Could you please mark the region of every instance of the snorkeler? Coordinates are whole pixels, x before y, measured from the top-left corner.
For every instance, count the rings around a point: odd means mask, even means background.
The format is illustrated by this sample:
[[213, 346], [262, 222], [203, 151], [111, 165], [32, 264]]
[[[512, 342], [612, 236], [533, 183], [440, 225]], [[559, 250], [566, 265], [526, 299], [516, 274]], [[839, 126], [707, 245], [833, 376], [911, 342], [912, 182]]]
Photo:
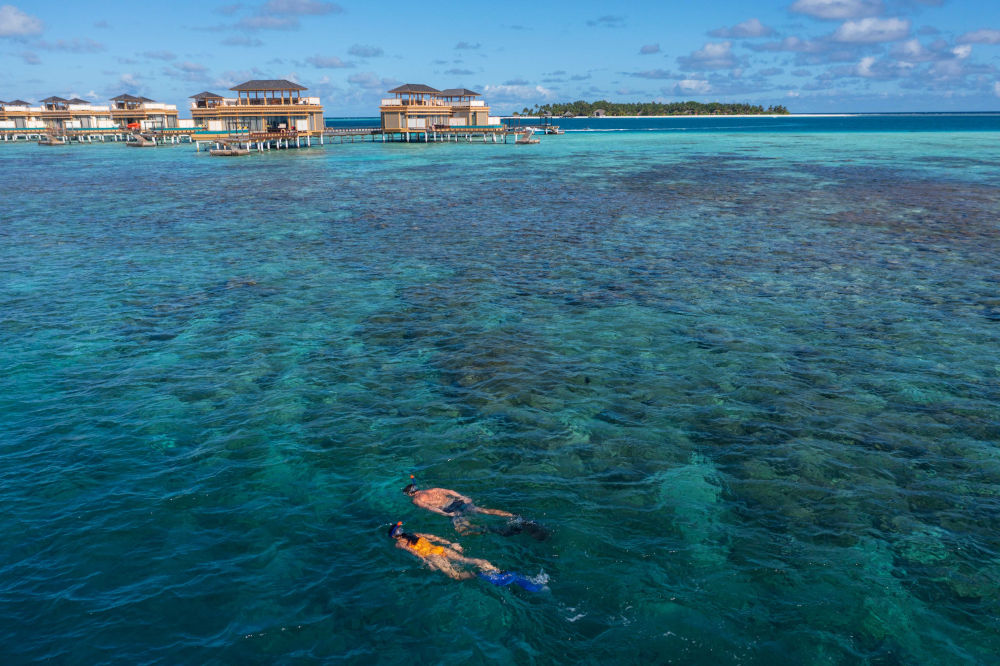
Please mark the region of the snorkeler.
[[[526, 532], [539, 541], [546, 539], [549, 535], [549, 531], [534, 521], [526, 521], [520, 516], [503, 510], [483, 508], [475, 505], [472, 499], [453, 490], [442, 488], [418, 489], [411, 474], [411, 483], [402, 489], [404, 493], [411, 497], [414, 504], [431, 511], [451, 518], [454, 527], [459, 534], [475, 534], [487, 531], [505, 536]], [[467, 514], [483, 514], [510, 518], [506, 526], [485, 528], [473, 525], [467, 518]]]
[[[404, 531], [401, 520], [391, 527], [388, 534], [396, 543], [396, 547], [409, 552], [424, 561], [430, 569], [440, 571], [456, 581], [479, 577], [497, 586], [505, 586], [513, 583], [529, 591], [538, 591], [543, 589], [548, 578], [544, 573], [532, 579], [515, 572], [502, 571], [486, 560], [466, 557], [461, 545], [433, 535], [420, 533], [411, 534]], [[477, 569], [478, 573], [468, 570], [471, 568]]]

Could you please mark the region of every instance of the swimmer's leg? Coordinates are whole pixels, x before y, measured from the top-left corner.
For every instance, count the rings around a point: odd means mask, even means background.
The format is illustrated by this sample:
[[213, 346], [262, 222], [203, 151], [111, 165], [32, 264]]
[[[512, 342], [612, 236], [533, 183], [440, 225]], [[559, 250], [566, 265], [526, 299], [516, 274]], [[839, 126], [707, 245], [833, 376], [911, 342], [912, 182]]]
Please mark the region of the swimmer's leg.
[[546, 528], [534, 521], [525, 521], [521, 516], [516, 516], [503, 527], [491, 527], [490, 532], [504, 536], [511, 536], [525, 532], [538, 541], [545, 541], [550, 535], [550, 531]]
[[440, 571], [449, 577], [455, 580], [465, 580], [475, 577], [474, 573], [459, 569], [452, 564], [446, 557], [440, 556], [430, 556], [425, 559], [429, 567]]
[[464, 517], [459, 515], [452, 517], [452, 524], [455, 529], [460, 535], [475, 534], [481, 534], [485, 531], [483, 528], [473, 525]]
[[488, 509], [475, 506], [471, 509], [477, 513], [506, 517], [515, 517], [515, 514], [506, 511], [493, 509]]

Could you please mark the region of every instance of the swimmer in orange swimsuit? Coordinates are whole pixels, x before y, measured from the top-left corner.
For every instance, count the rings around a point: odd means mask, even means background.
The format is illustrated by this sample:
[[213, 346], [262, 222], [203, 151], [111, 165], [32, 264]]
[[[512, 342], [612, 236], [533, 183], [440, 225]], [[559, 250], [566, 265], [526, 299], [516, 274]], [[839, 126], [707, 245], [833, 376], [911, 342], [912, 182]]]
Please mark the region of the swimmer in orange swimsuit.
[[389, 529], [389, 536], [395, 540], [397, 547], [407, 551], [424, 561], [431, 569], [441, 571], [453, 579], [460, 580], [474, 578], [477, 574], [465, 567], [474, 567], [478, 572], [494, 574], [499, 572], [499, 569], [486, 560], [465, 557], [461, 545], [433, 535], [417, 533], [411, 534], [404, 531], [401, 521]]

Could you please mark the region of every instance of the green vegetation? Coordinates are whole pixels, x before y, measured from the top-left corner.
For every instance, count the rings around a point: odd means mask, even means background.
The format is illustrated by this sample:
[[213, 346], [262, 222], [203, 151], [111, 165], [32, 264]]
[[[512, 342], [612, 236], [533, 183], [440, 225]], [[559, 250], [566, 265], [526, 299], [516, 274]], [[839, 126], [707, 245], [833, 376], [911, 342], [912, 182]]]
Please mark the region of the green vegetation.
[[548, 114], [555, 116], [561, 116], [567, 113], [578, 116], [602, 115], [597, 111], [603, 111], [603, 115], [612, 116], [660, 116], [683, 115], [743, 115], [788, 114], [788, 109], [782, 105], [763, 106], [744, 103], [701, 103], [693, 101], [666, 103], [653, 102], [615, 103], [604, 100], [589, 102], [579, 100], [574, 102], [537, 105], [530, 109], [526, 107], [519, 113], [514, 111], [515, 116], [519, 115], [540, 116]]

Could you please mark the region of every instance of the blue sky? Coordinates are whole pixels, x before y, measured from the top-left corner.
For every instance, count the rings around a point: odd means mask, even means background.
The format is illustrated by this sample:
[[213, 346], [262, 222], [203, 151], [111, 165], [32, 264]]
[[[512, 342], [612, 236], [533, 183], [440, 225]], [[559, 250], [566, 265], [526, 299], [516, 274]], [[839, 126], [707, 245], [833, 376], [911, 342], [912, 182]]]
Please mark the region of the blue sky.
[[604, 2], [394, 3], [312, 0], [263, 0], [236, 2], [177, 0], [164, 4], [125, 2], [71, 3], [43, 0], [0, 2], [0, 99], [38, 100], [49, 95], [78, 96], [101, 102], [125, 91], [178, 105], [182, 117], [188, 116], [188, 96], [206, 90], [223, 94], [231, 86], [251, 78], [289, 78], [300, 82], [322, 98], [328, 116], [375, 115], [384, 91], [400, 83], [425, 83], [438, 88], [466, 86], [484, 93], [496, 112], [506, 113], [537, 103], [603, 98], [618, 101], [740, 101], [786, 105], [794, 112], [1000, 110], [1000, 2], [994, 0], [791, 0], [771, 2]]

